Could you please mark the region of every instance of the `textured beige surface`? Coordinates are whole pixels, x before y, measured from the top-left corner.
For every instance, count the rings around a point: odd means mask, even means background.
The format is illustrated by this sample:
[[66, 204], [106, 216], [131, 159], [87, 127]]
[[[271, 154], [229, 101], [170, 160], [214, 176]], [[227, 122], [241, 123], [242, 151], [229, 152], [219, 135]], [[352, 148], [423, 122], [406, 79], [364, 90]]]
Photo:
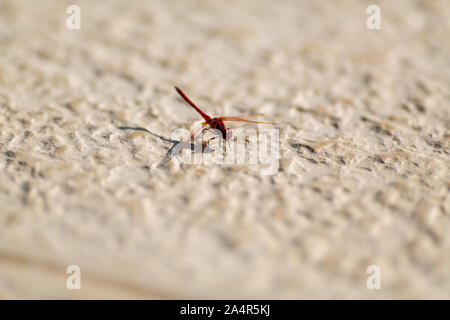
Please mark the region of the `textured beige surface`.
[[[0, 298], [439, 298], [450, 298], [450, 116], [450, 1], [146, 1], [0, 1]], [[280, 171], [274, 176], [260, 176], [258, 168], [247, 166], [186, 166], [184, 172], [174, 161], [164, 168], [155, 168], [170, 145], [145, 134], [119, 131], [118, 125], [141, 126], [165, 136], [199, 118], [196, 113], [177, 97], [172, 85], [180, 85], [209, 113], [222, 116], [261, 111], [265, 119], [280, 121]], [[67, 265], [78, 264], [82, 271], [82, 290], [72, 292], [65, 287]], [[372, 32], [366, 28], [366, 7], [371, 4], [381, 5], [382, 30]], [[366, 288], [366, 267], [375, 264], [382, 268], [382, 290], [371, 291]], [[66, 6], [75, 3], [81, 5], [81, 30], [66, 30]]]

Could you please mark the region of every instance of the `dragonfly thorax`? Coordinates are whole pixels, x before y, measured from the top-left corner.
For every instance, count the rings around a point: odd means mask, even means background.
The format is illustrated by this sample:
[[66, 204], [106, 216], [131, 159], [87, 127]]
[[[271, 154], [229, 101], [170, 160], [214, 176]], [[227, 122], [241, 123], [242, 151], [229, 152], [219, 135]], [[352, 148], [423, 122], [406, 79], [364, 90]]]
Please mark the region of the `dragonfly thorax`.
[[221, 119], [213, 118], [207, 123], [209, 124], [211, 129], [215, 129], [220, 131], [222, 135], [223, 138], [226, 139], [229, 137], [231, 132], [229, 134], [228, 131], [230, 130], [227, 130], [224, 123]]

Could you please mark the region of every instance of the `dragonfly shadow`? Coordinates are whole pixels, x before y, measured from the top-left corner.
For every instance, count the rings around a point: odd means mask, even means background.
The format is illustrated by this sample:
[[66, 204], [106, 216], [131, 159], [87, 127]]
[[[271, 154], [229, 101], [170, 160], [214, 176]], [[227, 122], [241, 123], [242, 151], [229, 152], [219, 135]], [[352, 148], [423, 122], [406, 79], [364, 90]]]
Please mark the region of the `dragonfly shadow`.
[[189, 147], [195, 153], [210, 153], [214, 151], [208, 146], [204, 147], [199, 143], [186, 142], [184, 141], [170, 139], [152, 132], [142, 127], [134, 127], [122, 126], [117, 128], [121, 130], [127, 130], [142, 131], [148, 133], [161, 140], [167, 142], [172, 143], [172, 145], [163, 158], [157, 167], [161, 167], [165, 165], [174, 157], [178, 160], [180, 164], [182, 169], [184, 170], [183, 163], [178, 157], [179, 154], [183, 148]]

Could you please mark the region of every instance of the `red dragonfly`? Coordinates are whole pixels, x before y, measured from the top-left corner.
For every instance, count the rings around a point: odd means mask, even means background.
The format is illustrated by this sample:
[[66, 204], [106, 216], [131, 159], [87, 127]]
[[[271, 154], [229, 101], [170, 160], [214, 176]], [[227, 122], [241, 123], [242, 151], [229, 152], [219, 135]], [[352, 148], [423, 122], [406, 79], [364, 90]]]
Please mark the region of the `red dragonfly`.
[[[259, 116], [261, 114], [251, 114], [243, 116], [229, 116], [212, 118], [195, 105], [184, 93], [180, 88], [175, 87], [176, 90], [186, 102], [190, 104], [203, 118], [205, 120], [202, 124], [201, 134], [204, 130], [215, 129], [219, 131], [224, 140], [230, 139], [232, 137], [232, 133], [231, 129], [225, 127], [224, 121], [245, 122], [251, 123], [276, 124], [272, 122], [264, 122], [248, 120], [243, 117]], [[154, 133], [144, 128], [138, 127], [118, 127], [122, 130], [135, 130], [144, 131], [164, 141], [172, 143], [173, 145], [166, 154], [164, 158], [158, 166], [164, 165], [174, 157], [178, 156], [184, 148], [188, 147], [195, 152], [210, 153], [214, 150], [209, 147], [209, 141], [203, 141], [200, 143], [196, 143], [169, 139]], [[197, 135], [193, 132], [190, 139], [193, 140]], [[182, 164], [181, 160], [179, 164]], [[202, 128], [206, 126], [209, 127]]]
[[[175, 88], [179, 95], [190, 105], [202, 116], [205, 121], [202, 124], [202, 128], [208, 125], [208, 128], [202, 129], [201, 134], [204, 130], [213, 129], [219, 130], [224, 140], [230, 139], [232, 137], [232, 133], [231, 129], [225, 127], [224, 121], [242, 122], [253, 123], [271, 124], [275, 125], [277, 123], [269, 122], [254, 121], [250, 120], [244, 118], [247, 117], [259, 116], [261, 114], [252, 114], [240, 116], [228, 116], [216, 117], [212, 118], [204, 112], [189, 99], [181, 89], [175, 86]], [[191, 139], [195, 136], [193, 132]]]

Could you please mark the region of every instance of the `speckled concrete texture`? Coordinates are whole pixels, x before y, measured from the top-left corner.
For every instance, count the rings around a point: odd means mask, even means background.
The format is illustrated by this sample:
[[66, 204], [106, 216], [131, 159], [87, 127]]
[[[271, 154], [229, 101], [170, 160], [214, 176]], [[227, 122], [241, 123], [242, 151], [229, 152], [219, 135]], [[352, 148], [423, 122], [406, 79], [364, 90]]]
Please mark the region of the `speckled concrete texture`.
[[[287, 1], [258, 0], [236, 1], [50, 1], [2, 0], [0, 10], [0, 298], [362, 298], [450, 298], [450, 21], [450, 1]], [[172, 86], [180, 86], [211, 115], [264, 114], [263, 120], [280, 122], [280, 170], [274, 175], [262, 176], [257, 165], [178, 165], [176, 161], [157, 167], [171, 145], [145, 133], [119, 130], [119, 126], [140, 126], [167, 137], [177, 128], [187, 128], [199, 116], [177, 96]], [[66, 267], [78, 264], [82, 273], [82, 290], [66, 289]], [[381, 30], [366, 29], [366, 8], [373, 3], [381, 7]], [[81, 30], [66, 29], [67, 7], [73, 3], [81, 7]], [[367, 290], [367, 266], [381, 267], [381, 290]]]

